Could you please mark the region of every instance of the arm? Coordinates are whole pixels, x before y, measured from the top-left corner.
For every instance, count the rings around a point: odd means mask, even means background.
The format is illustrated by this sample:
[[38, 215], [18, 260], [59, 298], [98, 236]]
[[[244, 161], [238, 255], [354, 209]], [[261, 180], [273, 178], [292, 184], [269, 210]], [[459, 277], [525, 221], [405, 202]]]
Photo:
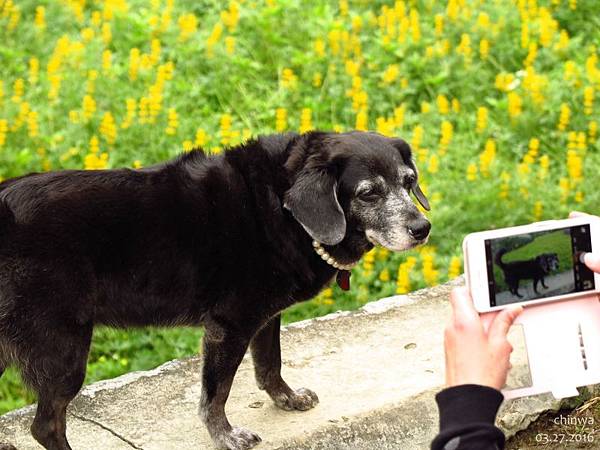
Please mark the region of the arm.
[[506, 337], [511, 325], [522, 310], [522, 307], [513, 307], [494, 314], [487, 315], [482, 319], [475, 310], [469, 292], [464, 288], [456, 288], [451, 295], [453, 318], [445, 332], [446, 382], [448, 388], [439, 393], [436, 397], [440, 413], [440, 432], [432, 443], [432, 450], [475, 450], [500, 449], [504, 448], [504, 435], [494, 424], [496, 414], [503, 398], [499, 390], [505, 383], [510, 364], [509, 359], [512, 348]]

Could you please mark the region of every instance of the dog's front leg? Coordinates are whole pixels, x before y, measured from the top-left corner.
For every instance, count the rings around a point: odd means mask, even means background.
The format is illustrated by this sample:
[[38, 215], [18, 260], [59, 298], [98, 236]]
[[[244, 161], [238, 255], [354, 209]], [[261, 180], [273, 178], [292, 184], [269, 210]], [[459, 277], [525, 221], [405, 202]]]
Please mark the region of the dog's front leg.
[[280, 324], [281, 316], [277, 315], [256, 334], [251, 343], [251, 349], [254, 362], [256, 379], [259, 388], [266, 391], [278, 407], [285, 410], [300, 410], [304, 411], [313, 408], [319, 401], [317, 395], [309, 389], [303, 388], [296, 390], [290, 388], [281, 376]]
[[218, 449], [243, 450], [252, 448], [260, 442], [261, 438], [251, 431], [240, 427], [232, 427], [225, 414], [225, 404], [229, 395], [234, 376], [248, 346], [250, 337], [245, 336], [244, 332], [233, 331], [215, 322], [206, 325], [203, 341], [203, 356], [204, 361], [202, 379], [202, 393], [200, 405], [200, 415]]

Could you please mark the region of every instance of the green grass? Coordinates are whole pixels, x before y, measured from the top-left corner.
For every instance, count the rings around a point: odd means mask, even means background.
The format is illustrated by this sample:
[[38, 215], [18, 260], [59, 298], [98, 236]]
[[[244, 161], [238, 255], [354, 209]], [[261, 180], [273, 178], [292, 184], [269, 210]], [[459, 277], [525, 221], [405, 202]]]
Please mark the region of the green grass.
[[[596, 0], [560, 1], [466, 0], [453, 16], [452, 1], [422, 0], [399, 2], [366, 0], [309, 2], [297, 0], [247, 1], [228, 4], [214, 1], [180, 2], [130, 0], [121, 2], [87, 1], [78, 18], [75, 1], [25, 0], [0, 2], [0, 177], [7, 178], [34, 171], [90, 167], [146, 166], [179, 154], [183, 148], [199, 143], [210, 153], [220, 152], [249, 136], [276, 131], [276, 108], [286, 109], [286, 130], [310, 128], [301, 122], [302, 109], [310, 110], [312, 128], [346, 130], [366, 128], [406, 138], [414, 148], [423, 186], [431, 201], [432, 234], [427, 248], [396, 255], [378, 249], [353, 271], [351, 291], [343, 292], [336, 285], [314, 299], [284, 312], [285, 323], [343, 309], [355, 309], [368, 301], [446, 281], [456, 274], [462, 239], [468, 232], [564, 217], [572, 208], [600, 214], [600, 192], [595, 182], [600, 161], [598, 142], [589, 129], [600, 108], [600, 74], [597, 45], [600, 41], [600, 8]], [[126, 331], [97, 330], [89, 361], [87, 382], [155, 366], [167, 360], [197, 353], [200, 330], [147, 330]], [[0, 414], [32, 400], [11, 369], [0, 381]], [[522, 113], [512, 116], [508, 92], [494, 86], [500, 73], [514, 77], [509, 90], [522, 100]], [[130, 52], [135, 47], [150, 63], [130, 79]], [[140, 119], [140, 102], [158, 98], [152, 124]], [[197, 18], [197, 28], [182, 40], [178, 21], [191, 13]], [[227, 23], [209, 53], [209, 37], [217, 25], [237, 11], [239, 20]], [[407, 282], [397, 274], [409, 256], [416, 258]], [[528, 20], [529, 42], [537, 44], [535, 55], [522, 42], [524, 17]], [[86, 94], [92, 97], [97, 108], [85, 119], [82, 105]], [[489, 115], [483, 130], [477, 128], [477, 110], [485, 106]], [[36, 7], [45, 7], [45, 28], [36, 27]], [[37, 80], [31, 80], [30, 59], [37, 58], [40, 68]], [[441, 97], [459, 102], [460, 109], [445, 111]], [[135, 118], [127, 119], [126, 99], [136, 101]], [[589, 112], [584, 105], [585, 88], [595, 90]], [[108, 14], [104, 4], [127, 4], [128, 8]], [[571, 113], [562, 130], [558, 126], [565, 105]], [[153, 38], [160, 42], [160, 53], [150, 56]], [[490, 43], [487, 57], [479, 52], [482, 39]], [[452, 123], [452, 135], [442, 136], [443, 123]], [[496, 152], [483, 152], [490, 138], [496, 144]], [[52, 80], [61, 79], [57, 94], [51, 96]], [[110, 26], [111, 39], [102, 39], [102, 26]], [[168, 64], [173, 66], [172, 76], [158, 76]], [[15, 95], [14, 84], [22, 78], [24, 91]], [[443, 18], [443, 30], [436, 32], [435, 15]], [[111, 66], [103, 66], [103, 52], [109, 50]], [[105, 125], [107, 112], [114, 119], [115, 129]], [[532, 138], [539, 139], [539, 149], [530, 150]], [[569, 35], [568, 44], [560, 39], [561, 29]], [[578, 147], [577, 132], [588, 138]], [[231, 38], [236, 43], [232, 53], [226, 50]], [[519, 12], [518, 4], [526, 4], [526, 15]], [[285, 80], [292, 70], [296, 84]], [[200, 127], [207, 137], [196, 139]], [[96, 71], [96, 79], [90, 82], [90, 71]]]

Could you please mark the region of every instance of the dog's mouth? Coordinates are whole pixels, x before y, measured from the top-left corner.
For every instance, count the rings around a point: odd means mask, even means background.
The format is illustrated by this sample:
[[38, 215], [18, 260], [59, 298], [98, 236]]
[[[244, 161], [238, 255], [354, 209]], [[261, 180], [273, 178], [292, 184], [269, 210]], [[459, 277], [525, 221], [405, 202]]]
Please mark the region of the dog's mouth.
[[369, 242], [375, 246], [383, 247], [389, 250], [397, 252], [409, 250], [418, 246], [424, 244], [428, 241], [429, 235], [422, 239], [416, 239], [409, 234], [405, 234], [407, 238], [402, 239], [401, 242], [395, 243], [391, 243], [386, 242], [380, 237], [375, 237], [376, 233], [372, 230], [365, 230], [365, 236], [368, 242]]

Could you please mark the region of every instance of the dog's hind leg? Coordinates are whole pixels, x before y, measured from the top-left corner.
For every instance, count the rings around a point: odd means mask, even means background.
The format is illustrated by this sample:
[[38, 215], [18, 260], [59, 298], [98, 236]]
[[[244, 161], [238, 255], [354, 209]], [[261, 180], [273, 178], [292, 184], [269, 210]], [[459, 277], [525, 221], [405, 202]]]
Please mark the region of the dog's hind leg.
[[302, 388], [295, 391], [288, 386], [281, 376], [280, 324], [280, 314], [267, 323], [255, 336], [251, 344], [251, 349], [254, 362], [256, 380], [259, 388], [266, 391], [278, 407], [285, 410], [300, 410], [304, 411], [313, 408], [319, 401], [317, 395], [308, 389]]
[[28, 341], [34, 345], [28, 359], [22, 366], [22, 371], [25, 382], [31, 386], [38, 394], [38, 406], [31, 430], [33, 437], [48, 450], [72, 450], [66, 438], [66, 414], [67, 406], [80, 390], [85, 377], [87, 359], [92, 332], [92, 324], [75, 328], [70, 328], [68, 332], [62, 331], [36, 336], [35, 342]]

